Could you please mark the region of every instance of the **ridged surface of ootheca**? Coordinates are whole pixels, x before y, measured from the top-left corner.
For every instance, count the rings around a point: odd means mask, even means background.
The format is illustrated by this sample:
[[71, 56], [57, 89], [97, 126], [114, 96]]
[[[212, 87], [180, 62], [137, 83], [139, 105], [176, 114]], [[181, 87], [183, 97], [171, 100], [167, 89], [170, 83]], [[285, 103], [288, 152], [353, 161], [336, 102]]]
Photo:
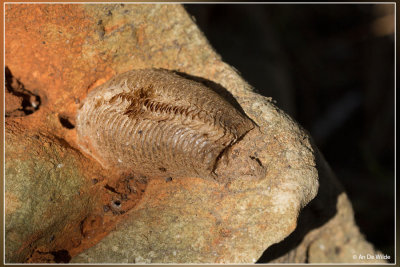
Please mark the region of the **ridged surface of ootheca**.
[[150, 177], [193, 177], [210, 178], [216, 162], [223, 151], [254, 127], [253, 123], [219, 95], [204, 85], [184, 78], [167, 70], [147, 69], [130, 71], [119, 75], [89, 93], [77, 116], [77, 124], [78, 142], [81, 148], [99, 161], [106, 167], [117, 167], [122, 171], [126, 171]]

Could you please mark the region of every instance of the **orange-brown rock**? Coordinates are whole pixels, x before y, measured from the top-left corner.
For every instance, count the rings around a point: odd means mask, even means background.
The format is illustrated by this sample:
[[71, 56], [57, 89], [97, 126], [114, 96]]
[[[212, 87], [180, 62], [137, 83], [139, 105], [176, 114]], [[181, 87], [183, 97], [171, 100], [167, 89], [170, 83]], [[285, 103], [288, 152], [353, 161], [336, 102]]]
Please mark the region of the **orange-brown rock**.
[[[361, 246], [355, 246], [355, 253], [374, 253], [361, 236], [354, 223], [350, 204], [338, 185], [328, 166], [301, 127], [271, 103], [271, 99], [256, 94], [242, 78], [217, 55], [181, 5], [93, 4], [5, 4], [5, 63], [12, 76], [32, 98], [26, 98], [25, 106], [37, 106], [32, 110], [6, 118], [6, 262], [89, 262], [228, 263], [243, 263], [256, 262], [262, 256], [269, 261], [304, 262], [307, 254], [309, 259], [321, 262], [328, 259], [344, 262], [353, 261], [350, 254], [318, 254], [319, 241], [329, 237], [335, 238], [335, 246], [346, 247], [345, 234], [332, 237], [330, 230], [351, 232]], [[235, 176], [232, 182], [224, 184], [198, 178], [144, 180], [113, 168], [106, 170], [94, 159], [80, 149], [76, 141], [75, 118], [79, 107], [89, 92], [115, 75], [131, 69], [162, 68], [185, 73], [188, 79], [201, 80], [214, 88], [226, 98], [233, 98], [246, 115], [258, 125], [259, 129], [248, 133], [232, 149], [215, 171], [226, 176]], [[9, 95], [5, 110], [15, 110], [22, 104], [21, 100]], [[324, 215], [324, 219], [312, 224], [307, 219]], [[291, 233], [297, 234], [292, 243], [286, 244], [284, 240], [291, 240]], [[306, 220], [298, 215], [305, 214]], [[310, 202], [317, 195], [316, 201]]]

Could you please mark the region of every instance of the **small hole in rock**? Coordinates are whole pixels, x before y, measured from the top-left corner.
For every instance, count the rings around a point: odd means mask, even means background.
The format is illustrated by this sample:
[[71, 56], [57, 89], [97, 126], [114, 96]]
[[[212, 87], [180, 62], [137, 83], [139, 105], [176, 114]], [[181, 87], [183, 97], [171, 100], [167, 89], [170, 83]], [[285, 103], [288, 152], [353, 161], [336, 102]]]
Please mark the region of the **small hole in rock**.
[[[20, 117], [32, 114], [39, 109], [41, 102], [40, 96], [37, 95], [26, 89], [24, 85], [17, 79], [13, 76], [9, 68], [5, 66], [5, 87], [6, 99], [10, 99], [12, 103], [11, 104], [7, 102], [5, 117]], [[8, 105], [9, 104], [11, 105], [11, 107]]]
[[250, 156], [251, 159], [256, 161], [262, 168], [263, 166], [263, 165], [259, 158], [252, 156]]
[[115, 206], [120, 207], [121, 206], [121, 202], [118, 200], [116, 200], [113, 202]]
[[54, 261], [57, 263], [67, 263], [71, 260], [71, 256], [70, 256], [68, 251], [63, 249], [63, 250], [54, 251], [50, 252], [54, 257]]
[[61, 124], [64, 128], [70, 129], [74, 129], [75, 127], [66, 116], [60, 115], [59, 116], [59, 120]]
[[107, 184], [103, 187], [106, 189], [114, 193], [118, 194], [118, 192], [112, 187]]

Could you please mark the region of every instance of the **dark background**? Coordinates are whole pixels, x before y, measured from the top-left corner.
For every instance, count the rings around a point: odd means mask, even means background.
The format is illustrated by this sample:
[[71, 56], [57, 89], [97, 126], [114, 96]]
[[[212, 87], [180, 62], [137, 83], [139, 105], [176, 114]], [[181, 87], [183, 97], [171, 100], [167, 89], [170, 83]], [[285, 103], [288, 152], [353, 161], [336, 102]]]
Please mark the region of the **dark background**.
[[212, 45], [225, 61], [236, 68], [247, 81], [260, 93], [276, 100], [276, 104], [309, 131], [344, 187], [353, 205], [356, 221], [361, 231], [374, 246], [383, 253], [390, 255], [392, 262], [394, 255], [394, 106], [395, 101], [394, 88], [394, 51], [393, 20], [394, 4], [323, 4], [284, 5], [274, 4], [255, 5], [233, 4], [188, 4], [184, 7], [193, 17]]

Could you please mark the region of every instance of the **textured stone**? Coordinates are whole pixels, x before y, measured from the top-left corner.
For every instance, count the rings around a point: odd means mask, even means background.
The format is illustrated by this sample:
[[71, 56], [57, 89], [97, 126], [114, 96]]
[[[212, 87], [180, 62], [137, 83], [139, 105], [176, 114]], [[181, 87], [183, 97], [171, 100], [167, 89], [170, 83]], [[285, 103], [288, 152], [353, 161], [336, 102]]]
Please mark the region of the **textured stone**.
[[349, 200], [342, 187], [337, 180], [329, 166], [317, 148], [313, 144], [320, 185], [317, 196], [304, 208], [298, 218], [298, 224], [296, 230], [287, 237], [281, 242], [270, 246], [263, 254], [258, 262], [285, 263], [375, 263], [385, 263], [385, 260], [377, 259], [362, 259], [362, 256], [381, 254], [379, 251], [375, 251], [372, 245], [365, 241], [354, 221], [354, 213]]
[[[180, 5], [146, 5], [114, 4], [106, 5], [8, 4], [5, 9], [6, 49], [6, 64], [12, 74], [24, 87], [42, 100], [39, 109], [33, 114], [19, 118], [7, 118], [6, 161], [6, 258], [8, 262], [56, 262], [69, 257], [73, 263], [97, 262], [134, 263], [248, 263], [257, 261], [294, 262], [350, 262], [353, 247], [357, 253], [373, 252], [373, 248], [363, 239], [354, 223], [351, 206], [326, 163], [302, 128], [272, 103], [271, 99], [256, 94], [234, 69], [223, 62], [210, 46], [195, 24]], [[243, 110], [260, 127], [245, 135], [232, 149], [232, 156], [215, 171], [235, 177], [230, 183], [222, 184], [197, 178], [167, 179], [153, 179], [147, 184], [115, 169], [104, 170], [89, 155], [83, 156], [76, 142], [75, 118], [78, 107], [89, 91], [115, 75], [129, 70], [143, 68], [163, 68], [182, 72], [187, 78], [203, 82]], [[47, 200], [53, 194], [59, 197], [56, 206]], [[31, 180], [38, 181], [41, 194], [37, 197], [37, 189]], [[23, 148], [32, 147], [33, 154], [26, 154]], [[36, 134], [45, 141], [36, 141], [30, 137]], [[333, 235], [336, 230], [342, 233]]]
[[83, 158], [79, 161], [79, 152], [75, 151], [65, 143], [55, 137], [42, 132], [26, 131], [17, 123], [6, 123], [5, 154], [6, 158], [5, 169], [6, 178], [5, 185], [5, 199], [6, 203], [5, 222], [6, 262], [25, 262], [33, 252], [33, 247], [37, 248], [44, 245], [49, 245], [47, 252], [56, 251], [59, 247], [54, 240], [63, 235], [68, 227], [75, 227], [79, 230], [79, 221], [93, 209], [96, 195], [89, 193], [90, 188], [87, 182], [83, 179], [85, 170], [81, 164], [85, 162]]

